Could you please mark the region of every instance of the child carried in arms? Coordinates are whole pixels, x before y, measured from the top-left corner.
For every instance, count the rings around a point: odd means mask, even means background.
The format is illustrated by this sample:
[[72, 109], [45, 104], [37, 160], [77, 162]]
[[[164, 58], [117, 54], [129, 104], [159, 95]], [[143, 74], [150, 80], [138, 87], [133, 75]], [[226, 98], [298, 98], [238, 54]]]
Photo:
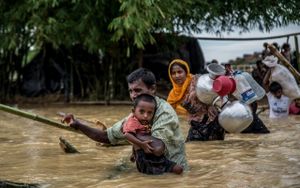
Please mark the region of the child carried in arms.
[[124, 124], [123, 127], [123, 131], [124, 135], [129, 142], [133, 145], [133, 154], [131, 160], [136, 162], [136, 165], [139, 172], [147, 174], [161, 174], [165, 172], [171, 172], [177, 174], [181, 174], [184, 168], [174, 162], [167, 159], [164, 155], [160, 155], [165, 149], [164, 144], [161, 140], [151, 136], [151, 122], [153, 117], [155, 113], [156, 105], [156, 101], [154, 97], [148, 94], [140, 94], [134, 101], [134, 105], [132, 111], [132, 113]]

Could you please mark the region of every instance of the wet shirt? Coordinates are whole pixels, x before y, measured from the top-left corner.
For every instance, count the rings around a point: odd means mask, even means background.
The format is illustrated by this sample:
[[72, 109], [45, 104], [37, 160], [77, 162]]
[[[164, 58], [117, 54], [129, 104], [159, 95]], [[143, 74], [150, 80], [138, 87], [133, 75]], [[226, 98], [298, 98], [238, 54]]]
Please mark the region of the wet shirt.
[[282, 95], [280, 99], [276, 98], [274, 95], [269, 92], [268, 91], [267, 95], [269, 103], [270, 112], [269, 117], [272, 118], [283, 118], [288, 117], [289, 111], [290, 99], [286, 96]]
[[[185, 151], [185, 144], [184, 146], [185, 141], [183, 135], [179, 126], [179, 121], [176, 113], [169, 103], [162, 99], [155, 97], [157, 104], [157, 108], [153, 119], [153, 123], [151, 129], [151, 135], [163, 141], [166, 147], [165, 155], [168, 159], [177, 163], [181, 165], [186, 169], [188, 168]], [[124, 119], [114, 124], [112, 127], [107, 129], [108, 138], [111, 144], [117, 144], [126, 140], [122, 130], [122, 126], [125, 119]]]

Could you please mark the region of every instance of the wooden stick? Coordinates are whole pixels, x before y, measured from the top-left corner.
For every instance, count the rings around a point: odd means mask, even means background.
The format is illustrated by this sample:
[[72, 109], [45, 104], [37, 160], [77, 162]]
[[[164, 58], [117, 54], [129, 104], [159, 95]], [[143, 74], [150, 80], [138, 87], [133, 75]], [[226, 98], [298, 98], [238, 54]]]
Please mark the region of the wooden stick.
[[66, 153], [80, 153], [75, 147], [64, 138], [63, 137], [59, 137], [59, 141], [60, 140], [59, 144], [62, 150]]
[[3, 180], [1, 180], [0, 183], [0, 187], [5, 187], [9, 188], [7, 187], [14, 188], [26, 188], [24, 187], [28, 188], [26, 187], [31, 188], [36, 188], [41, 187], [41, 185], [34, 183], [25, 183], [15, 182]]
[[297, 71], [284, 56], [272, 45], [268, 44], [268, 47], [273, 55], [277, 57], [286, 68], [291, 72], [298, 82], [299, 84], [300, 80], [300, 73], [298, 72]]
[[81, 132], [76, 130], [69, 126], [67, 126], [63, 124], [52, 120], [45, 117], [39, 116], [35, 114], [14, 108], [6, 105], [0, 104], [0, 110], [20, 116], [30, 119], [47, 124], [48, 125], [63, 129], [74, 132], [83, 134]]

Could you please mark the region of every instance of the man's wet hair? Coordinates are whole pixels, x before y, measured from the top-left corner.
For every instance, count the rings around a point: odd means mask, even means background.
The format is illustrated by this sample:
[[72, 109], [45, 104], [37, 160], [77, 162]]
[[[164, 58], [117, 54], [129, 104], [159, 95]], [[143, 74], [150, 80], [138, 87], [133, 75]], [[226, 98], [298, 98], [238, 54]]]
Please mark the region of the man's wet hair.
[[157, 103], [156, 102], [155, 97], [149, 94], [141, 94], [137, 96], [133, 103], [133, 107], [136, 108], [136, 107], [139, 103], [141, 101], [150, 102], [148, 103], [153, 103], [155, 108], [156, 108]]
[[277, 82], [272, 82], [269, 87], [269, 91], [272, 93], [276, 93], [277, 91], [282, 90], [282, 86]]
[[134, 71], [126, 77], [128, 83], [132, 83], [139, 80], [140, 79], [142, 80], [144, 84], [148, 87], [150, 87], [156, 84], [156, 79], [154, 74], [149, 70], [145, 68], [138, 68], [138, 69]]

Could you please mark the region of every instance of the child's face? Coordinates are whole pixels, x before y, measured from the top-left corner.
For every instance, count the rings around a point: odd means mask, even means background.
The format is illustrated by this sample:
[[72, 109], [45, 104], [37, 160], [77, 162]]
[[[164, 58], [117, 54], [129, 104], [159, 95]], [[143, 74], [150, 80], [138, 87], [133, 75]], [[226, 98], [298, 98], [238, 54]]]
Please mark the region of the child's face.
[[150, 102], [144, 101], [140, 101], [137, 105], [133, 111], [135, 117], [139, 120], [142, 125], [148, 125], [151, 121], [154, 115], [155, 109], [155, 104], [154, 104]]
[[274, 93], [274, 95], [276, 98], [280, 99], [283, 93], [282, 89], [279, 90]]

